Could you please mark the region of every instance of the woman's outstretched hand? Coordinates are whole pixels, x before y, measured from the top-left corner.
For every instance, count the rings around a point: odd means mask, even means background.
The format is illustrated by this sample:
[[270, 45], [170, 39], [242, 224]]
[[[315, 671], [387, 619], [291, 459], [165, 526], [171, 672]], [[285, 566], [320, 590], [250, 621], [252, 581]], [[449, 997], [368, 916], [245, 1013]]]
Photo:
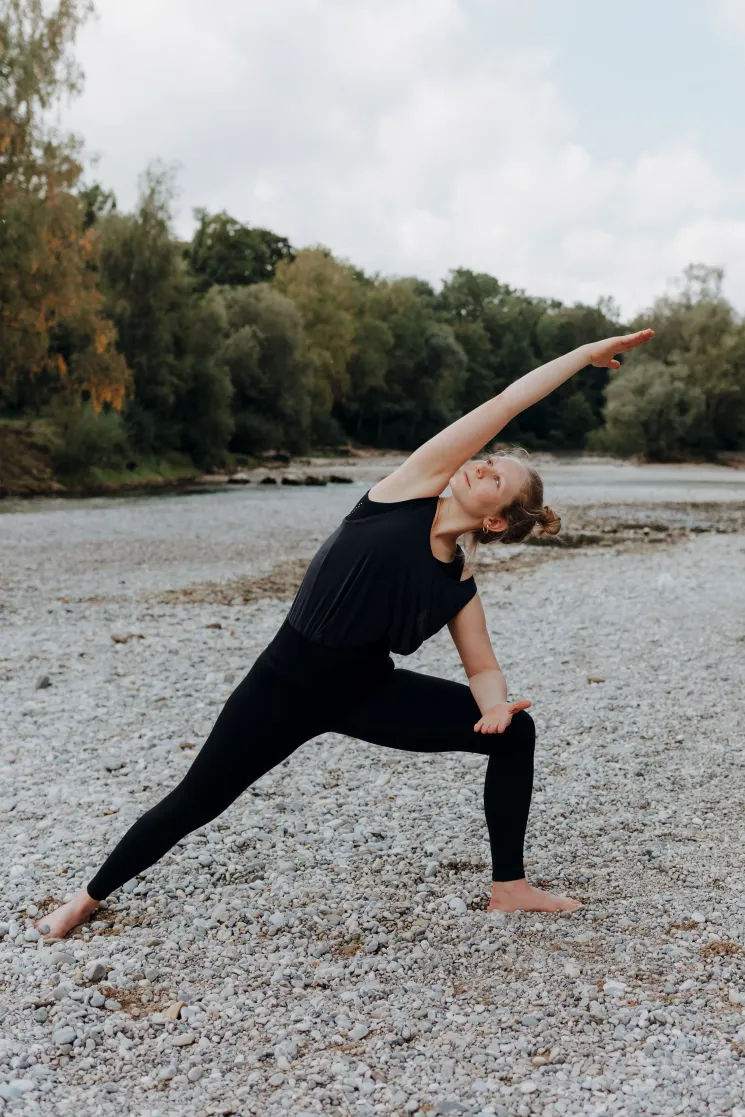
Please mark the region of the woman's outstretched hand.
[[597, 367], [605, 367], [616, 369], [621, 367], [619, 362], [613, 358], [615, 354], [625, 352], [646, 342], [654, 336], [654, 331], [650, 328], [630, 334], [614, 337], [593, 343], [588, 347], [590, 351], [590, 358], [589, 363]]
[[503, 732], [511, 722], [513, 714], [521, 710], [526, 709], [533, 704], [528, 700], [519, 700], [514, 702], [498, 703], [486, 711], [474, 727], [475, 732], [488, 733]]

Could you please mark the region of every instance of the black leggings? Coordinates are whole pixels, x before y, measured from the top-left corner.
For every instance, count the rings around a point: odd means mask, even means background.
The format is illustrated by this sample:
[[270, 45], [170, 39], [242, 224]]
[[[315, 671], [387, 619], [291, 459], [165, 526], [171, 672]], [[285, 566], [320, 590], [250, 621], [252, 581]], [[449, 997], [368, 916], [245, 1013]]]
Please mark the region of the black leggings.
[[221, 814], [244, 790], [309, 740], [327, 730], [396, 749], [418, 752], [467, 752], [488, 755], [483, 798], [491, 850], [493, 881], [515, 880], [524, 877], [523, 846], [532, 790], [535, 731], [532, 717], [525, 711], [516, 712], [504, 733], [483, 734], [473, 731], [481, 713], [468, 685], [396, 667], [386, 651], [379, 649], [353, 649], [342, 654], [309, 641], [284, 621], [277, 634], [228, 698], [200, 752], [179, 784], [131, 826], [87, 886], [90, 897], [100, 900], [161, 858], [178, 840]]

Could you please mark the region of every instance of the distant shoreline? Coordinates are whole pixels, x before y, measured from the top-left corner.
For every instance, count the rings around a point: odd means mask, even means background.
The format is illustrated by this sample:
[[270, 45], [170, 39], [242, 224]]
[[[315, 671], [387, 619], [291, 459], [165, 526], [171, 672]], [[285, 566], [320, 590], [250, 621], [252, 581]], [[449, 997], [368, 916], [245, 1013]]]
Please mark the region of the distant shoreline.
[[[407, 456], [405, 452], [371, 449], [347, 448], [296, 457], [284, 454], [255, 460], [255, 464], [207, 474], [197, 469], [182, 471], [177, 477], [153, 473], [146, 477], [133, 475], [112, 480], [92, 480], [64, 483], [53, 477], [45, 478], [33, 477], [0, 481], [0, 498], [8, 497], [29, 499], [40, 497], [76, 498], [190, 491], [225, 485], [240, 484], [253, 487], [264, 484], [304, 485], [315, 487], [330, 482], [352, 482], [365, 472], [365, 467], [374, 463], [393, 469]], [[735, 470], [745, 470], [745, 452], [721, 452], [716, 461], [689, 458], [666, 462], [653, 462], [638, 458], [630, 459], [589, 451], [533, 451], [529, 459], [537, 465], [577, 462], [622, 464], [639, 468], [647, 466], [718, 466]]]

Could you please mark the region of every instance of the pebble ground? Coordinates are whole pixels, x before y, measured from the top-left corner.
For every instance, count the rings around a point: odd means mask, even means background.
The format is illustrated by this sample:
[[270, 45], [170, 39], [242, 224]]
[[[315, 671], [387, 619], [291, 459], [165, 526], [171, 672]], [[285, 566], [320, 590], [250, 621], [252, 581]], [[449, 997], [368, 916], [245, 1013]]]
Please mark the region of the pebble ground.
[[[745, 534], [735, 531], [695, 534], [675, 543], [566, 551], [536, 566], [476, 571], [491, 636], [513, 698], [529, 697], [538, 735], [535, 790], [526, 846], [530, 879], [584, 901], [578, 915], [488, 914], [488, 845], [481, 801], [485, 759], [474, 755], [397, 753], [328, 733], [309, 742], [256, 784], [214, 823], [190, 835], [63, 942], [43, 944], [32, 927], [37, 916], [83, 885], [127, 826], [171, 788], [190, 764], [230, 692], [280, 625], [288, 601], [167, 596], [196, 583], [266, 575], [280, 563], [304, 561], [361, 494], [343, 485], [324, 490], [130, 499], [17, 512], [0, 518], [0, 859], [0, 1110], [27, 1115], [291, 1115], [464, 1114], [492, 1117], [712, 1114], [745, 1117], [745, 876], [743, 869]], [[401, 663], [424, 672], [465, 680], [446, 629]]]

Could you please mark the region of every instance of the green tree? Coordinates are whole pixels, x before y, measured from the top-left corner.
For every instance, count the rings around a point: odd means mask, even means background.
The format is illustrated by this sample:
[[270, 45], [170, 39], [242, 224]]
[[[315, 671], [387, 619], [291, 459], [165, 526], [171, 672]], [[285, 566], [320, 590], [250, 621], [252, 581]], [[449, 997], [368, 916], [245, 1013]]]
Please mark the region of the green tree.
[[218, 356], [227, 326], [220, 299], [197, 295], [186, 265], [171, 231], [171, 207], [175, 191], [174, 169], [154, 162], [142, 176], [137, 211], [132, 214], [111, 213], [96, 222], [101, 241], [101, 285], [105, 295], [105, 305], [118, 330], [119, 344], [134, 377], [134, 399], [125, 413], [133, 442], [145, 453], [164, 453], [171, 449], [190, 453], [200, 465], [220, 461], [233, 428], [230, 412], [231, 389], [229, 377]]
[[669, 460], [685, 455], [699, 436], [705, 413], [704, 393], [694, 380], [689, 369], [682, 365], [670, 364], [648, 358], [643, 362], [630, 363], [615, 372], [607, 388], [606, 426], [592, 442], [597, 449], [614, 451], [623, 455], [642, 455], [652, 460]]
[[294, 253], [288, 240], [265, 229], [247, 227], [224, 212], [212, 215], [200, 207], [194, 211], [198, 226], [186, 251], [189, 268], [196, 278], [198, 290], [206, 290], [211, 284], [240, 286], [269, 281], [273, 278], [277, 264], [283, 260], [293, 260]]
[[87, 186], [79, 186], [76, 192], [83, 205], [83, 227], [87, 229], [94, 225], [100, 218], [117, 210], [117, 205], [114, 193], [106, 190], [98, 183], [93, 183]]
[[305, 359], [302, 317], [292, 301], [270, 286], [262, 284], [245, 287], [212, 288], [223, 303], [227, 326], [220, 358], [228, 372], [232, 386], [235, 429], [230, 449], [248, 454], [282, 446], [294, 453], [307, 453], [309, 446], [311, 392], [310, 369]]
[[[688, 382], [700, 393], [703, 411], [700, 419], [686, 428], [685, 449], [689, 452], [713, 458], [718, 449], [740, 449], [745, 435], [745, 325], [722, 294], [723, 269], [700, 264], [690, 264], [674, 284], [673, 291], [660, 298], [631, 324], [631, 329], [640, 328], [642, 323], [655, 328], [655, 339], [648, 353], [635, 352], [626, 359], [629, 365], [646, 369], [649, 378], [660, 376], [660, 362], [677, 370], [688, 369]], [[649, 454], [660, 455], [656, 445], [649, 447]]]
[[448, 280], [444, 283], [437, 301], [437, 309], [443, 312], [453, 325], [458, 322], [477, 323], [482, 319], [486, 308], [511, 293], [510, 288], [500, 283], [497, 279], [486, 273], [476, 273], [464, 268], [452, 269]]
[[426, 439], [457, 416], [466, 373], [466, 354], [447, 323], [438, 320], [430, 293], [416, 279], [380, 280], [364, 287], [349, 369], [350, 389], [337, 404], [335, 413], [348, 429], [354, 423], [355, 434], [376, 445], [407, 449]]
[[178, 330], [182, 366], [173, 414], [179, 424], [178, 447], [203, 468], [211, 468], [225, 464], [227, 449], [235, 427], [235, 420], [232, 411], [233, 388], [229, 372], [222, 358], [221, 343], [227, 331], [227, 315], [218, 291], [213, 288], [203, 296], [196, 295], [183, 304]]
[[349, 364], [353, 354], [361, 300], [361, 289], [354, 268], [337, 261], [325, 248], [300, 250], [292, 261], [282, 261], [277, 265], [274, 286], [295, 304], [302, 316], [306, 360], [310, 368], [312, 438], [317, 441], [333, 441], [343, 433], [330, 416], [335, 401], [343, 401], [349, 390]]
[[173, 426], [174, 407], [181, 381], [179, 329], [192, 294], [186, 267], [173, 242], [170, 229], [170, 211], [175, 191], [174, 170], [156, 163], [148, 168], [140, 180], [140, 194], [136, 212], [129, 214], [113, 213], [99, 220], [101, 283], [105, 298], [105, 307], [117, 327], [120, 349], [134, 375], [135, 414], [149, 413], [151, 421], [135, 432], [141, 445], [150, 451], [161, 451], [178, 443]]
[[[531, 369], [597, 337], [616, 332], [617, 323], [609, 321], [609, 314], [618, 313], [609, 300], [600, 300], [595, 308], [579, 304], [568, 308], [559, 301], [531, 297], [500, 282], [491, 276], [456, 268], [445, 283], [437, 304], [440, 312], [450, 324], [468, 359], [467, 375], [460, 409], [470, 410]], [[533, 449], [582, 448], [590, 430], [602, 424], [603, 389], [608, 379], [604, 372], [594, 370], [596, 375], [574, 378], [513, 420], [499, 436], [506, 441], [517, 441]]]

